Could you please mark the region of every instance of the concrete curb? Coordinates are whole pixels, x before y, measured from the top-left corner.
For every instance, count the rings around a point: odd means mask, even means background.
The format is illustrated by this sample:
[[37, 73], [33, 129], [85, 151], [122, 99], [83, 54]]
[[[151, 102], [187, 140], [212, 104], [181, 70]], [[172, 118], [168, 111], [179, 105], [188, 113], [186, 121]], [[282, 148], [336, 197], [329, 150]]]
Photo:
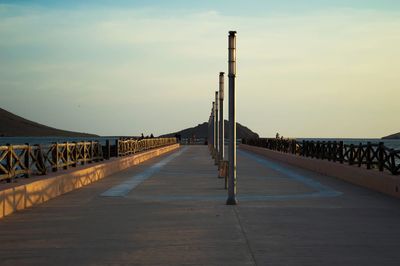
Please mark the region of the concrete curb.
[[286, 163], [298, 167], [316, 172], [325, 175], [338, 178], [353, 184], [360, 186], [392, 196], [400, 198], [400, 176], [395, 176], [385, 172], [380, 172], [376, 170], [368, 170], [364, 168], [360, 168], [356, 166], [352, 166], [335, 162], [305, 157], [274, 151], [263, 148], [241, 144], [239, 147], [244, 150], [250, 151], [268, 158], [274, 160]]
[[117, 172], [141, 163], [145, 161], [181, 147], [178, 143], [168, 146], [155, 149], [132, 155], [132, 156], [117, 158], [118, 159], [93, 164], [75, 169], [74, 170], [51, 174], [48, 177], [25, 184], [6, 189], [0, 191], [0, 219], [17, 211], [46, 202], [48, 200], [97, 181]]

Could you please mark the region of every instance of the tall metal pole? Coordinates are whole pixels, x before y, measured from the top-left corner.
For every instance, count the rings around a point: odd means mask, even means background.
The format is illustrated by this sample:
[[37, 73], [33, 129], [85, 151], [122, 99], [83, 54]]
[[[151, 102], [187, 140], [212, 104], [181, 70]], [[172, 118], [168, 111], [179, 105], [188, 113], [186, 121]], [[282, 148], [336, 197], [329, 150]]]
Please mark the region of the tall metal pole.
[[207, 142], [209, 150], [211, 150], [211, 114], [210, 114], [208, 122], [208, 129]]
[[216, 150], [216, 105], [214, 100], [213, 105], [213, 158], [215, 158], [216, 152], [215, 154]]
[[219, 75], [219, 159], [220, 163], [224, 158], [224, 120], [223, 111], [224, 91], [224, 72], [220, 72]]
[[229, 73], [228, 71], [229, 83], [229, 165], [228, 198], [226, 204], [229, 205], [237, 205], [236, 192], [236, 117], [235, 110], [236, 106], [235, 97], [235, 88], [236, 66], [236, 31], [230, 31], [228, 41], [228, 65]]
[[215, 153], [215, 165], [217, 165], [219, 161], [219, 124], [218, 122], [219, 118], [218, 101], [219, 103], [218, 91], [216, 91], [215, 94], [215, 133], [216, 131], [215, 140], [215, 148], [216, 146]]
[[211, 118], [211, 153], [213, 156], [214, 146], [214, 102], [212, 103]]

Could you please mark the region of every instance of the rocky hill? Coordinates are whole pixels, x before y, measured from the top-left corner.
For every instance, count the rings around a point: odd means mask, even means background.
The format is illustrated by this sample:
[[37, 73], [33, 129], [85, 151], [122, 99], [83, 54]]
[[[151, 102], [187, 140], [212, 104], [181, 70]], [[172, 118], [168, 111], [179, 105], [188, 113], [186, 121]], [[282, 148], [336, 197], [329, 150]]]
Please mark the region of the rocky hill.
[[19, 136], [23, 137], [38, 136], [51, 136], [74, 137], [96, 137], [97, 135], [90, 134], [77, 132], [69, 131], [62, 130], [50, 127], [25, 119], [12, 113], [0, 108], [0, 137], [10, 137]]
[[[191, 128], [187, 128], [179, 131], [163, 135], [160, 137], [172, 137], [176, 135], [177, 134], [181, 135], [182, 138], [190, 138], [194, 136], [197, 138], [207, 138], [208, 132], [208, 124], [209, 123], [205, 122], [203, 123]], [[237, 138], [257, 138], [260, 136], [259, 135], [251, 130], [245, 126], [244, 126], [239, 123], [237, 123]], [[228, 121], [226, 120], [224, 121], [225, 131], [225, 138], [228, 138]]]
[[400, 132], [398, 133], [397, 133], [383, 137], [382, 139], [400, 139]]

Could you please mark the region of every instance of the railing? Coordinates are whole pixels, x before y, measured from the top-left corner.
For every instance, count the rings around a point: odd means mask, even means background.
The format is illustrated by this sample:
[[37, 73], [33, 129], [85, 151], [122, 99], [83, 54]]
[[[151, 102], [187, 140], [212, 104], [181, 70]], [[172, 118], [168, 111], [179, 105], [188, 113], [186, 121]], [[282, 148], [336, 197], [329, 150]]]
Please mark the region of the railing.
[[180, 144], [185, 145], [207, 145], [207, 139], [205, 138], [183, 138], [180, 140]]
[[46, 145], [8, 145], [0, 146], [0, 181], [6, 180], [8, 182], [17, 177], [23, 176], [28, 177], [31, 175], [44, 175], [51, 171], [55, 172], [61, 169], [66, 169], [89, 163], [96, 162], [113, 157], [124, 156], [155, 148], [176, 143], [176, 138], [151, 138], [153, 139], [129, 140], [117, 140], [116, 146], [110, 146], [109, 140], [104, 147], [99, 142], [95, 141], [55, 143]]
[[93, 142], [56, 143], [48, 145], [12, 145], [0, 146], [0, 180], [7, 179], [9, 180], [17, 176], [23, 175], [28, 178], [31, 174], [42, 175], [46, 174], [49, 170], [58, 171], [58, 169], [66, 169], [70, 167], [75, 167], [79, 164], [84, 164], [89, 162], [98, 161], [103, 159], [101, 145], [97, 142]]
[[359, 145], [349, 144], [344, 144], [343, 141], [298, 141], [294, 139], [278, 139], [260, 138], [258, 139], [243, 139], [243, 143], [254, 146], [262, 147], [273, 150], [308, 157], [327, 160], [335, 162], [346, 163], [353, 165], [364, 166], [368, 169], [379, 169], [380, 172], [386, 170], [395, 175], [400, 175], [400, 150], [396, 150], [386, 147], [383, 143], [375, 144], [369, 142], [365, 144], [360, 143]]
[[122, 156], [130, 155], [139, 152], [155, 148], [173, 144], [177, 143], [176, 138], [151, 138], [147, 139], [136, 139], [118, 140], [116, 145], [118, 148], [118, 152], [117, 157]]

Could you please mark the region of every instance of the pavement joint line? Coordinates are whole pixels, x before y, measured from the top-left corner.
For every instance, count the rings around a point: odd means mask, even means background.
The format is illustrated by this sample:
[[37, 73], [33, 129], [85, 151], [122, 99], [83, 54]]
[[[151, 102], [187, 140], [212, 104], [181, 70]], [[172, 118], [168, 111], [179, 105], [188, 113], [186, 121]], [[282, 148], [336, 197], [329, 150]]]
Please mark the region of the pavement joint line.
[[125, 181], [107, 190], [100, 195], [106, 197], [123, 197], [127, 196], [130, 192], [144, 181], [149, 178], [157, 172], [158, 172], [167, 164], [179, 156], [189, 148], [185, 147], [177, 152], [170, 155], [159, 162], [155, 163], [155, 164]]
[[240, 228], [244, 238], [246, 242], [246, 245], [251, 256], [253, 263], [253, 265], [257, 266], [257, 264], [254, 253], [250, 245], [250, 242], [246, 234], [243, 226], [238, 213], [237, 208], [236, 206], [233, 206], [233, 209], [238, 222]]

